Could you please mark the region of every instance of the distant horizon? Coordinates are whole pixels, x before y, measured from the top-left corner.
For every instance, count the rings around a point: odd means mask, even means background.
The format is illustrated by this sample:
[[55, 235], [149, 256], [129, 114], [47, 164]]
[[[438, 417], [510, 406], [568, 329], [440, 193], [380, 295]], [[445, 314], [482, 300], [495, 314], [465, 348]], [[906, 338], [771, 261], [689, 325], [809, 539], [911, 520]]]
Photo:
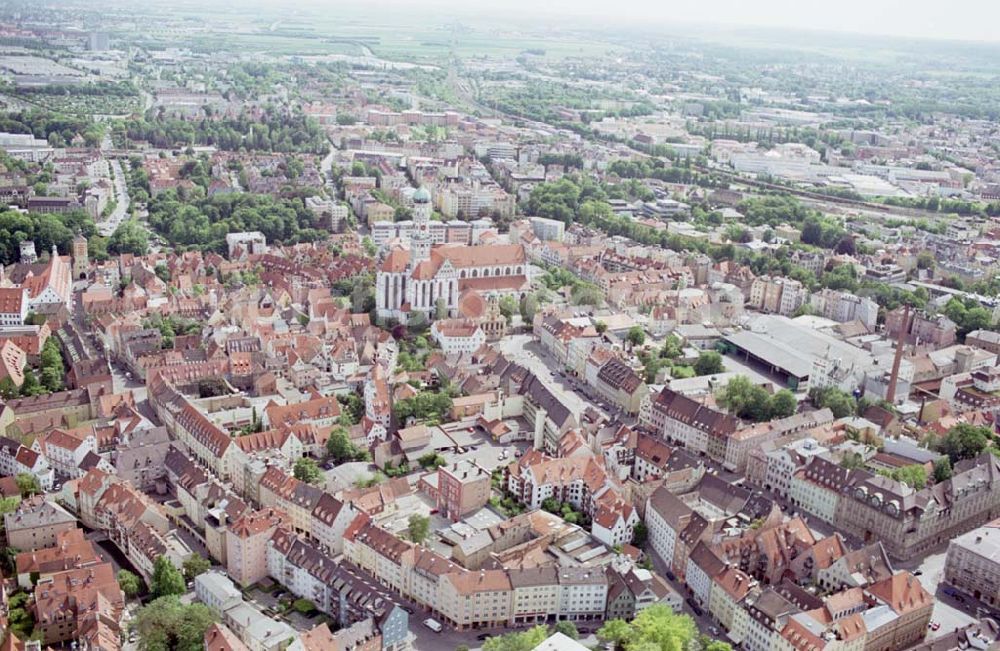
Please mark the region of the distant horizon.
[[[459, 15], [504, 16], [519, 22], [560, 18], [570, 23], [599, 23], [605, 27], [642, 27], [647, 30], [693, 27], [727, 30], [748, 28], [822, 32], [832, 34], [993, 44], [1000, 43], [1000, 2], [992, 3], [981, 0], [958, 0], [946, 5], [927, 0], [840, 0], [833, 15], [813, 9], [815, 2], [790, 0], [713, 0], [699, 4], [661, 3], [654, 0], [620, 0], [612, 6], [596, 0], [547, 0], [543, 3], [526, 0], [507, 0], [501, 5], [491, 5], [479, 10], [477, 0], [462, 3], [457, 0], [377, 0], [366, 3], [366, 10], [384, 6], [423, 12], [439, 9], [451, 11]], [[335, 7], [341, 4], [340, 0], [304, 0], [302, 7]]]

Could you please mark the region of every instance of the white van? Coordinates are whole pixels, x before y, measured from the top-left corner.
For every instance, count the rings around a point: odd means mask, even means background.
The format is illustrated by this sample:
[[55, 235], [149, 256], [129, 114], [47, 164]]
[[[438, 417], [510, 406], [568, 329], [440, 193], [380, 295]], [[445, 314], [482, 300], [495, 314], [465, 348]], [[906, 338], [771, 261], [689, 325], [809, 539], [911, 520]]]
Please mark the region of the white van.
[[441, 632], [443, 628], [441, 624], [432, 618], [428, 618], [423, 622], [426, 627], [437, 633]]

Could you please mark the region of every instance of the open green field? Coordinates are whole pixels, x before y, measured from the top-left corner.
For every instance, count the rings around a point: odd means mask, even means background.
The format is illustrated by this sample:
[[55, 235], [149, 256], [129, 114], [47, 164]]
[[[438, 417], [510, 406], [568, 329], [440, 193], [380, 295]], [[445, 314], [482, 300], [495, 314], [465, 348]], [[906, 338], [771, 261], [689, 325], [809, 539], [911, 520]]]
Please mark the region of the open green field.
[[477, 20], [467, 22], [457, 19], [395, 12], [390, 16], [381, 17], [363, 9], [340, 8], [336, 13], [302, 9], [283, 16], [266, 10], [238, 15], [225, 8], [206, 5], [203, 9], [187, 7], [170, 16], [170, 23], [197, 26], [185, 35], [172, 28], [169, 34], [151, 35], [155, 39], [178, 39], [196, 51], [220, 51], [255, 52], [275, 56], [314, 55], [372, 55], [386, 59], [420, 63], [440, 64], [455, 56], [461, 59], [484, 58], [509, 60], [527, 51], [542, 53], [545, 58], [559, 59], [603, 55], [615, 47], [609, 42], [574, 31], [555, 31], [534, 27], [498, 26], [493, 23]]
[[10, 93], [11, 97], [41, 109], [62, 114], [85, 115], [124, 115], [139, 111], [141, 107], [141, 100], [138, 95], [121, 97], [109, 96], [100, 96], [76, 94], [71, 92], [63, 95], [53, 95], [33, 93], [20, 93], [15, 91]]
[[268, 33], [239, 33], [220, 32], [197, 37], [190, 41], [190, 47], [196, 51], [214, 51], [225, 50], [245, 52], [257, 52], [277, 56], [339, 54], [357, 56], [363, 55], [361, 47], [357, 44], [346, 42], [335, 42], [318, 35], [295, 35]]

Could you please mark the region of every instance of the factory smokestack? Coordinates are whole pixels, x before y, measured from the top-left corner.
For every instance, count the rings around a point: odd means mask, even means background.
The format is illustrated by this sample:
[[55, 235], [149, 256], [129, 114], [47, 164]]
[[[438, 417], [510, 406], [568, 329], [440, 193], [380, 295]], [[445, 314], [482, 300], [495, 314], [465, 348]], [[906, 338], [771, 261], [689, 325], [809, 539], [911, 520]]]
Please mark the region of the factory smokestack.
[[907, 303], [904, 308], [903, 321], [902, 325], [897, 336], [896, 348], [893, 363], [886, 395], [886, 401], [890, 404], [894, 404], [897, 382], [905, 341], [910, 328], [910, 307]]

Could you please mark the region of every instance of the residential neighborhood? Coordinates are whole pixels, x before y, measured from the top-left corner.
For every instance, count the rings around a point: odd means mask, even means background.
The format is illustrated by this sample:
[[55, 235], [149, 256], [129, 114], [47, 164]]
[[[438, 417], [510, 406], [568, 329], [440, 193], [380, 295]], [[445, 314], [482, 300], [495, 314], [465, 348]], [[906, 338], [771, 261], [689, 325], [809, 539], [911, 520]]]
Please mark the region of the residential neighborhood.
[[237, 11], [211, 6], [43, 1], [0, 7], [0, 650], [401, 651], [431, 649], [502, 651], [987, 651], [1000, 636], [1000, 172], [995, 47], [958, 35], [815, 33], [785, 27], [683, 28], [650, 15], [649, 25], [589, 24], [582, 6], [559, 21], [507, 7], [317, 7], [256, 2]]

